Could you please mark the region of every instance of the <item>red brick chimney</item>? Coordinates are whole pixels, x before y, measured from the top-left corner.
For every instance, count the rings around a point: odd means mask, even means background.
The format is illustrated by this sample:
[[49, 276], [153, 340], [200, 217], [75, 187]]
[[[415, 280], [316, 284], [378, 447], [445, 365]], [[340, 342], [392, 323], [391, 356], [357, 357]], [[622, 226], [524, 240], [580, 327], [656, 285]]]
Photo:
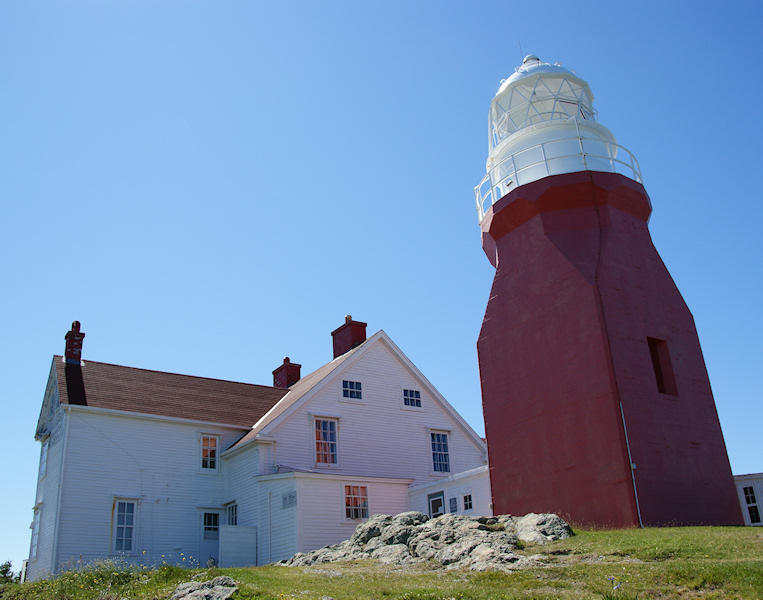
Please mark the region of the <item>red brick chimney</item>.
[[345, 353], [359, 345], [366, 340], [366, 331], [367, 323], [352, 320], [352, 316], [348, 314], [345, 318], [345, 323], [331, 333], [333, 340], [333, 352], [335, 358]]
[[65, 336], [66, 343], [64, 356], [66, 363], [79, 365], [80, 364], [83, 341], [86, 333], [80, 332], [80, 322], [75, 320], [72, 324], [71, 329]]
[[290, 362], [290, 358], [288, 356], [283, 358], [283, 364], [281, 365], [273, 371], [273, 387], [286, 388], [290, 387], [300, 379], [301, 364], [293, 363]]

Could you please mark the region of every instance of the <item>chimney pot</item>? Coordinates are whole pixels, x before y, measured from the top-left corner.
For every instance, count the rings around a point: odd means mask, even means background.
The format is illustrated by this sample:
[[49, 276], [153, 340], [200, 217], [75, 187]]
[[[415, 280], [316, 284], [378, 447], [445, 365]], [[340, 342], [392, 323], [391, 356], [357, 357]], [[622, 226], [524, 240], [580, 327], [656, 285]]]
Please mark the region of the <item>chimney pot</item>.
[[66, 363], [71, 364], [79, 365], [81, 360], [81, 356], [83, 341], [85, 333], [81, 332], [80, 329], [81, 325], [79, 321], [74, 321], [69, 332], [66, 333], [65, 338], [66, 341], [64, 357]]
[[345, 315], [345, 323], [331, 333], [333, 340], [333, 350], [334, 358], [338, 357], [361, 344], [366, 340], [366, 331], [367, 323], [353, 320], [351, 315]]
[[283, 358], [283, 363], [272, 372], [273, 376], [273, 387], [286, 388], [290, 387], [300, 379], [301, 375], [301, 364], [290, 362], [290, 358], [287, 356]]

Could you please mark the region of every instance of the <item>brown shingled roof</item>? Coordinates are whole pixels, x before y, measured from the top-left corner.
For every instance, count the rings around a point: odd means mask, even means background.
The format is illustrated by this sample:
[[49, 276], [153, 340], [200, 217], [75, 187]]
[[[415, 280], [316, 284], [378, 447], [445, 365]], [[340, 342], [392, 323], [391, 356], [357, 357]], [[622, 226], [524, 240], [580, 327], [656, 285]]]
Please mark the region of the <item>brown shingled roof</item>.
[[63, 357], [56, 355], [54, 361], [61, 403], [189, 419], [250, 427], [287, 393], [286, 389], [135, 368], [86, 360], [81, 366], [65, 364]]

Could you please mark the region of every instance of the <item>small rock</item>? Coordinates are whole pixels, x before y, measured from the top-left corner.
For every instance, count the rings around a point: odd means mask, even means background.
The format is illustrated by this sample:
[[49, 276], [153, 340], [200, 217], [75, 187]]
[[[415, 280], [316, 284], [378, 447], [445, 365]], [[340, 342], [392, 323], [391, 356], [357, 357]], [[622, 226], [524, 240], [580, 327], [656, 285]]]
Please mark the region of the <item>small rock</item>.
[[218, 576], [211, 580], [202, 582], [194, 581], [179, 584], [176, 588], [170, 600], [226, 600], [239, 589], [233, 579], [227, 576]]

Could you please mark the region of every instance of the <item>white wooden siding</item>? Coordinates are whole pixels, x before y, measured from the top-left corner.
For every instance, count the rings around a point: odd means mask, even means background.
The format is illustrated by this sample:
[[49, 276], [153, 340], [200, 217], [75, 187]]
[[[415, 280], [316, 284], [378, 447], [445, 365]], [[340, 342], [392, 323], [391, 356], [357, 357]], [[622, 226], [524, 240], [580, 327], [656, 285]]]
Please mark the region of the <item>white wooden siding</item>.
[[225, 498], [226, 503], [235, 501], [238, 506], [238, 524], [245, 526], [254, 526], [259, 524], [258, 490], [255, 477], [258, 473], [260, 449], [257, 445], [252, 444], [244, 450], [224, 459], [226, 487]]
[[756, 474], [739, 475], [734, 477], [741, 509], [745, 525], [750, 526], [763, 526], [763, 522], [754, 524], [751, 522], [748, 505], [744, 495], [743, 487], [752, 487], [755, 497], [758, 510], [763, 521], [763, 472]]
[[[470, 475], [464, 476], [455, 475], [453, 478], [449, 478], [423, 486], [416, 486], [409, 491], [409, 498], [410, 510], [414, 510], [429, 514], [428, 495], [442, 491], [444, 495], [444, 511], [449, 513], [449, 498], [457, 498], [457, 513], [476, 516], [492, 516], [491, 492], [488, 468], [484, 468]], [[463, 496], [468, 494], [472, 495], [472, 510], [464, 510]]]
[[[325, 472], [396, 478], [409, 478], [419, 482], [444, 476], [434, 472], [430, 439], [431, 429], [448, 431], [450, 473], [460, 472], [486, 463], [484, 446], [460, 427], [456, 421], [435, 399], [409, 369], [402, 364], [382, 341], [377, 341], [356, 360], [339, 367], [307, 401], [282, 420], [265, 427], [262, 433], [276, 440], [275, 461], [284, 468], [316, 468]], [[338, 418], [338, 465], [315, 465], [315, 439], [313, 419], [317, 416]], [[342, 379], [362, 382], [362, 401], [348, 401], [342, 398]], [[415, 409], [403, 406], [403, 389], [421, 390], [421, 409]]]
[[243, 526], [239, 525], [235, 526], [220, 525], [220, 557], [219, 566], [224, 568], [233, 567], [242, 567], [257, 565], [257, 528], [250, 526]]
[[298, 551], [305, 552], [337, 543], [350, 537], [359, 523], [364, 521], [347, 519], [345, 515], [344, 485], [361, 485], [367, 487], [369, 506], [369, 516], [375, 514], [397, 514], [408, 510], [408, 484], [404, 482], [381, 482], [360, 478], [316, 478], [297, 475], [298, 507], [301, 522]]
[[259, 543], [258, 556], [260, 564], [266, 564], [288, 558], [297, 551], [297, 542], [298, 520], [297, 509], [300, 499], [297, 493], [297, 505], [284, 508], [282, 502], [283, 495], [296, 491], [296, 483], [292, 473], [288, 475], [265, 479], [259, 477], [257, 481], [259, 516], [258, 539]]
[[[36, 557], [31, 557], [31, 528], [30, 532], [30, 552], [27, 570], [27, 579], [31, 581], [43, 578], [52, 573], [54, 569], [56, 511], [58, 499], [58, 492], [61, 482], [61, 475], [63, 451], [66, 430], [64, 412], [59, 406], [57, 393], [53, 392], [51, 413], [45, 417], [49, 428], [46, 474], [41, 479], [38, 465], [38, 479], [35, 500], [35, 505], [39, 513], [39, 531]], [[30, 511], [29, 518], [31, 523], [34, 513]]]
[[58, 568], [65, 568], [80, 560], [86, 562], [112, 555], [112, 511], [115, 498], [136, 499], [137, 505], [134, 551], [126, 558], [148, 564], [166, 562], [188, 564], [198, 560], [202, 532], [199, 515], [202, 508], [221, 508], [226, 499], [224, 485], [225, 461], [220, 460], [218, 473], [203, 473], [200, 468], [199, 442], [201, 433], [213, 433], [222, 436], [221, 447], [225, 448], [241, 436], [241, 431], [219, 426], [198, 425], [72, 410], [69, 414], [69, 438], [62, 494], [58, 558]]

